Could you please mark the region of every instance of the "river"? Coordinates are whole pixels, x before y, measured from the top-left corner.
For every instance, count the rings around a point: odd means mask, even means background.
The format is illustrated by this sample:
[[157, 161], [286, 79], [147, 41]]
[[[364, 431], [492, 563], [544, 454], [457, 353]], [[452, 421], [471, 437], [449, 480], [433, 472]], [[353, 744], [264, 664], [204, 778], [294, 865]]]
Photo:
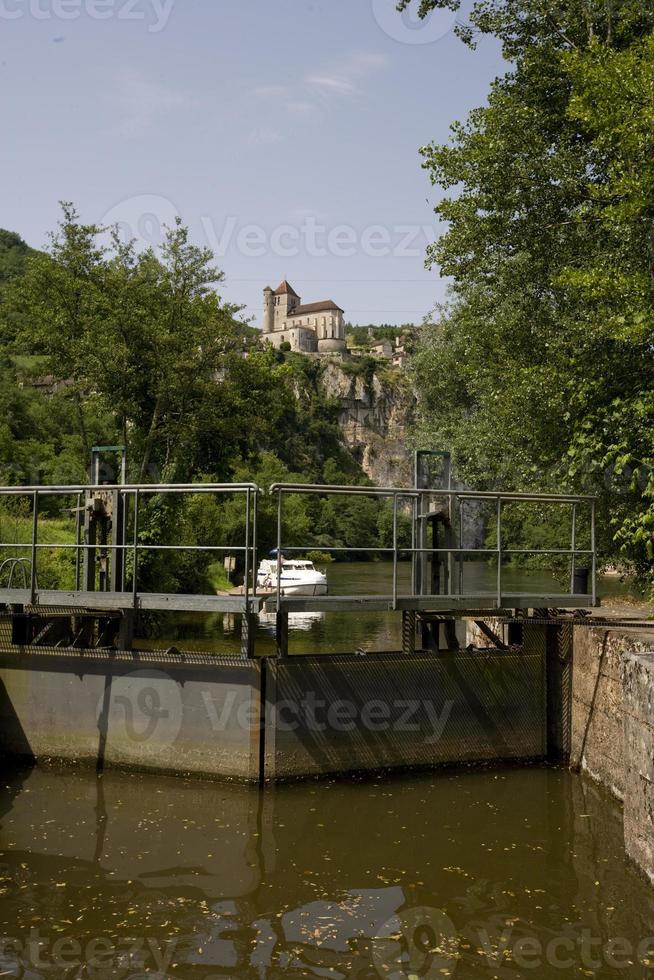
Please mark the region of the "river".
[[624, 859], [620, 807], [587, 782], [562, 770], [536, 767], [296, 784], [268, 790], [150, 775], [27, 770], [5, 776], [1, 797], [0, 976], [34, 979], [51, 977], [140, 978], [153, 975], [188, 978], [343, 978], [408, 980], [417, 977], [495, 978], [646, 977], [654, 959], [654, 893]]

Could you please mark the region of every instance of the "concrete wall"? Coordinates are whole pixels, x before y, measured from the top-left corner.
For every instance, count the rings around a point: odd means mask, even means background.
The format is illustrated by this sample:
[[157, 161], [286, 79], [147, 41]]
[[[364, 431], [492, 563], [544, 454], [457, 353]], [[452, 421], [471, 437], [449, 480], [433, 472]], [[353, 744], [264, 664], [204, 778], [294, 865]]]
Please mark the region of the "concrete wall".
[[4, 655], [0, 671], [0, 752], [5, 757], [74, 762], [102, 768], [112, 766], [253, 780], [258, 778], [260, 745], [258, 720], [260, 669], [256, 663], [227, 658], [199, 658], [195, 664], [124, 655], [104, 659], [92, 654], [82, 656], [61, 654], [23, 655], [21, 664]]

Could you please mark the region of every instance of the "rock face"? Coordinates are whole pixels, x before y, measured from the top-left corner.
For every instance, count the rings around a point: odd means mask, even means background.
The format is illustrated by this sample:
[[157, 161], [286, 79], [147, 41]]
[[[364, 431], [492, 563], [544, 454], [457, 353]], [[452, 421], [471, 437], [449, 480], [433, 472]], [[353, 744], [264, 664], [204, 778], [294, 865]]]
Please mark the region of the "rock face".
[[386, 371], [368, 376], [352, 373], [335, 361], [330, 361], [325, 366], [320, 380], [325, 392], [330, 398], [337, 399], [341, 405], [339, 420], [345, 443], [375, 486], [411, 486], [413, 481], [413, 452], [408, 443], [408, 430], [414, 415], [415, 397], [405, 376], [399, 372]]

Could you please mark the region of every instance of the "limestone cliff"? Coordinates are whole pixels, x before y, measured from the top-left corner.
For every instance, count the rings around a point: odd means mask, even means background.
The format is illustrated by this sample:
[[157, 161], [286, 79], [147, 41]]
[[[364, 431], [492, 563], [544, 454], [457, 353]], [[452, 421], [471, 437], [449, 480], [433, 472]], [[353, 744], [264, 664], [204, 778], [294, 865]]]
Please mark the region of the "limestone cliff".
[[372, 372], [352, 370], [352, 363], [333, 360], [324, 364], [320, 382], [326, 395], [341, 404], [339, 422], [345, 443], [375, 486], [411, 486], [413, 479], [412, 451], [408, 442], [408, 429], [413, 419], [415, 398], [407, 379], [403, 373], [383, 367]]

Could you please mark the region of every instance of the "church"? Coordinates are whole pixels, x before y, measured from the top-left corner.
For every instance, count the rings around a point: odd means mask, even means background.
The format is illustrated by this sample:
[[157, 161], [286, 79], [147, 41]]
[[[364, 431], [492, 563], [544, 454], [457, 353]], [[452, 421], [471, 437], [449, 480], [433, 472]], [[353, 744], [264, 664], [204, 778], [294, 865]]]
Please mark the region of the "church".
[[346, 348], [344, 321], [344, 311], [331, 299], [302, 305], [300, 297], [285, 279], [274, 292], [269, 286], [263, 291], [263, 339], [278, 348], [283, 343], [289, 343], [291, 350], [306, 353], [346, 353]]

